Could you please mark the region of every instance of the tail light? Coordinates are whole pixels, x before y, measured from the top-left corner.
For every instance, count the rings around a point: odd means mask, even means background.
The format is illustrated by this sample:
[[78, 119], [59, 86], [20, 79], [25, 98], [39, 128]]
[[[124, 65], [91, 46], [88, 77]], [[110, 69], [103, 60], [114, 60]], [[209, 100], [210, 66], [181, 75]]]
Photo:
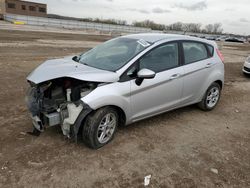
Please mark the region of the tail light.
[[216, 49], [216, 51], [222, 62], [224, 63], [224, 57], [220, 51], [218, 50], [220, 49]]

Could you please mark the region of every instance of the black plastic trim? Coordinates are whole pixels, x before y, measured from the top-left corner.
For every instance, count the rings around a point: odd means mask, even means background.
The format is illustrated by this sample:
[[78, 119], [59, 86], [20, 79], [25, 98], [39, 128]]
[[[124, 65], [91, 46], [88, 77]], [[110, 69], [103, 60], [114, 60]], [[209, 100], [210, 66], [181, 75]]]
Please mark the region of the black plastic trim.
[[71, 138], [72, 138], [76, 141], [74, 142], [78, 142], [78, 133], [81, 126], [84, 120], [87, 116], [87, 115], [91, 114], [89, 113], [93, 111], [92, 107], [91, 109], [90, 106], [86, 104], [81, 101], [82, 105], [83, 105], [83, 109], [82, 110], [78, 116], [74, 124], [74, 125], [71, 126]]

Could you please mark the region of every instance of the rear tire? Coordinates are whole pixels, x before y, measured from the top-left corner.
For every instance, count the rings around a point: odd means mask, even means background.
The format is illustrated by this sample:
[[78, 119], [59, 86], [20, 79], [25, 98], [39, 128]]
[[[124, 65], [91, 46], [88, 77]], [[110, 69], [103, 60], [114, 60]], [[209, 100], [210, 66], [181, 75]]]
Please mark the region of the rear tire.
[[113, 108], [109, 107], [103, 107], [105, 108], [101, 108], [94, 112], [88, 115], [84, 123], [82, 131], [82, 135], [84, 143], [89, 147], [93, 149], [97, 149], [104, 146], [112, 140], [116, 131], [118, 125], [118, 121], [119, 119], [117, 111]]
[[221, 88], [219, 84], [215, 82], [211, 84], [207, 90], [204, 96], [203, 97], [202, 101], [198, 103], [199, 108], [200, 108], [205, 111], [210, 111], [214, 109], [217, 105], [220, 99], [221, 93]]

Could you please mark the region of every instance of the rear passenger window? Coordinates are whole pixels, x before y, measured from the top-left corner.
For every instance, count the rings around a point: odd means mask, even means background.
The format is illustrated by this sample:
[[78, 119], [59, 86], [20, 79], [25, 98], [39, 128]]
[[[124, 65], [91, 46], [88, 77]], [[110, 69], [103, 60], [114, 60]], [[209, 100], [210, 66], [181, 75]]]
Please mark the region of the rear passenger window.
[[206, 48], [204, 44], [196, 42], [183, 42], [183, 43], [184, 54], [185, 64], [189, 64], [195, 62], [209, 58], [208, 57], [208, 53]]
[[162, 71], [177, 67], [179, 63], [178, 58], [178, 43], [170, 43], [161, 46], [154, 49], [150, 52], [140, 59], [140, 69], [146, 68], [151, 70], [157, 73]]

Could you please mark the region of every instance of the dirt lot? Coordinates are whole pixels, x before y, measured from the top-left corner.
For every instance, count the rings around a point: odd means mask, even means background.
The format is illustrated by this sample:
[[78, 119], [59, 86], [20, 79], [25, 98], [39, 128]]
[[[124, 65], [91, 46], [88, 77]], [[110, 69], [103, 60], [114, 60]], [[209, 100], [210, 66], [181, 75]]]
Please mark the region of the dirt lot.
[[[221, 100], [216, 109], [211, 112], [203, 112], [195, 106], [187, 107], [157, 116], [118, 130], [116, 137], [111, 143], [97, 151], [89, 149], [84, 145], [72, 143], [64, 139], [61, 133], [60, 128], [56, 127], [49, 129], [39, 137], [33, 137], [25, 133], [32, 127], [24, 102], [25, 91], [27, 87], [25, 78], [32, 69], [47, 59], [60, 57], [81, 52], [92, 46], [109, 38], [105, 36], [95, 36], [75, 34], [63, 34], [0, 30], [0, 121], [0, 187], [142, 187], [145, 175], [152, 175], [149, 187], [250, 187], [250, 102], [249, 98], [250, 90], [250, 79], [243, 76], [241, 72], [241, 67], [244, 60], [250, 53], [250, 45], [242, 44], [220, 44], [225, 57], [226, 79]], [[219, 173], [214, 173], [210, 169], [217, 169]]]

